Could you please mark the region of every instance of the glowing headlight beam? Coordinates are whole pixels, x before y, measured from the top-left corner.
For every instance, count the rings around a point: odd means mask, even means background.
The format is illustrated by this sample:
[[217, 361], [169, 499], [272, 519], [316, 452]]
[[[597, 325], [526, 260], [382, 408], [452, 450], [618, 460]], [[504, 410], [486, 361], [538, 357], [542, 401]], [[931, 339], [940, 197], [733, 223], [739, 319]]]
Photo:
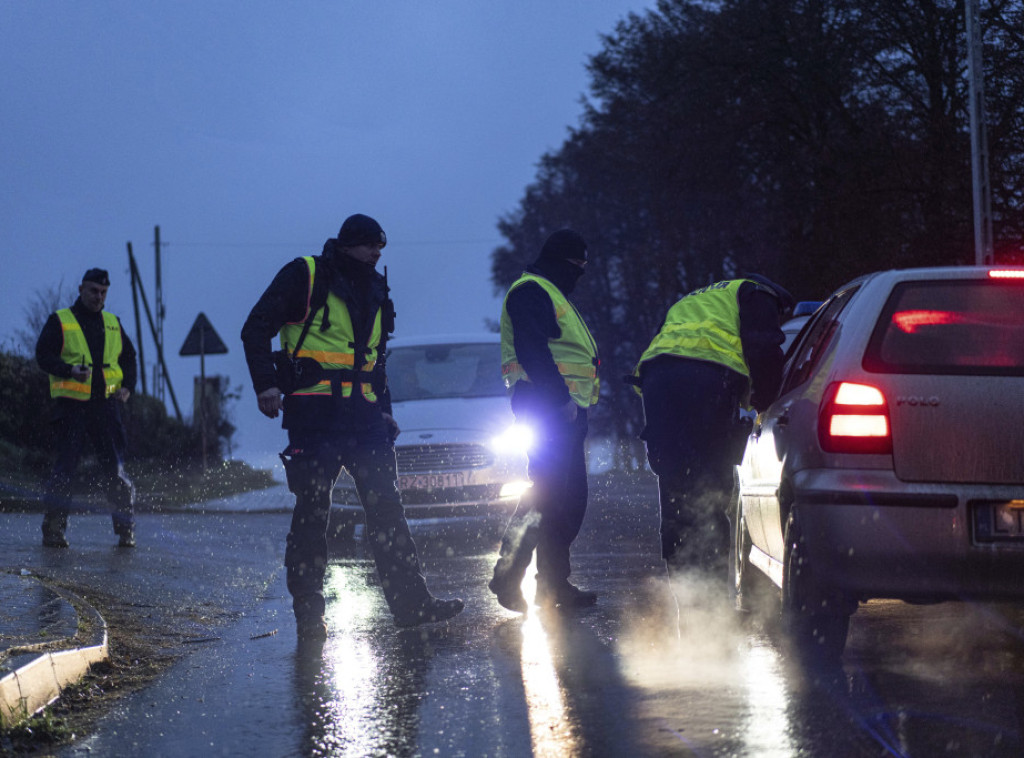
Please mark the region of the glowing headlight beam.
[[534, 434], [531, 428], [523, 424], [516, 423], [510, 426], [503, 432], [492, 439], [491, 443], [495, 451], [507, 453], [524, 453], [530, 449], [534, 440]]

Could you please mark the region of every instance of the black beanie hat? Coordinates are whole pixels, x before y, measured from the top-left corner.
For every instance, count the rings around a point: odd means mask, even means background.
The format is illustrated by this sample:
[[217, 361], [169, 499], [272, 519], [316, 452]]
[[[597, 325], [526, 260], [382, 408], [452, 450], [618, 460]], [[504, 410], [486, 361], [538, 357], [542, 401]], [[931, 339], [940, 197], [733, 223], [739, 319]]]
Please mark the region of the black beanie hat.
[[587, 260], [587, 249], [586, 242], [580, 234], [568, 228], [556, 231], [549, 236], [542, 247], [538, 260]]
[[105, 286], [109, 286], [110, 284], [108, 273], [106, 270], [95, 268], [91, 268], [83, 275], [82, 282], [90, 281]]
[[795, 303], [795, 299], [785, 288], [762, 275], [750, 272], [741, 274], [742, 278], [754, 281], [764, 286], [773, 292], [779, 302], [779, 310], [785, 312], [793, 311]]
[[355, 247], [360, 245], [380, 243], [382, 247], [386, 244], [386, 236], [382, 228], [376, 220], [363, 214], [354, 214], [345, 219], [339, 231], [337, 238], [339, 244], [344, 247]]

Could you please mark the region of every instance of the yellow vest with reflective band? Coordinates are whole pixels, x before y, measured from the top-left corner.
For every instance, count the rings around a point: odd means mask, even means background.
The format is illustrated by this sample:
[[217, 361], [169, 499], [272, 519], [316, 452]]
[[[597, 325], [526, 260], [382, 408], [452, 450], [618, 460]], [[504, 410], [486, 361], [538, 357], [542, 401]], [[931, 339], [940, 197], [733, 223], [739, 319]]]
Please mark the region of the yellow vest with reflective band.
[[[668, 312], [664, 324], [641, 357], [633, 374], [638, 377], [643, 363], [660, 355], [670, 355], [714, 362], [733, 370], [749, 379], [749, 370], [743, 355], [740, 336], [738, 291], [745, 278], [718, 282], [690, 293], [673, 305]], [[641, 388], [635, 387], [639, 394]]]
[[579, 313], [553, 283], [541, 276], [525, 272], [518, 280], [511, 285], [503, 303], [501, 319], [502, 374], [506, 388], [511, 389], [517, 381], [531, 381], [515, 356], [512, 324], [506, 309], [508, 295], [517, 287], [527, 282], [535, 282], [542, 287], [551, 299], [561, 336], [547, 342], [558, 370], [566, 384], [572, 399], [579, 406], [585, 408], [597, 403], [599, 394], [599, 379], [597, 375], [597, 350], [595, 341]]
[[[101, 311], [104, 324], [104, 347], [102, 361], [102, 368], [105, 386], [105, 397], [109, 398], [122, 386], [123, 374], [119, 361], [122, 350], [122, 336], [120, 324], [116, 316], [105, 311]], [[63, 343], [60, 357], [66, 363], [73, 365], [85, 365], [91, 369], [95, 366], [88, 344], [78, 321], [70, 309], [61, 309], [56, 312], [61, 324]], [[92, 377], [86, 382], [80, 382], [72, 378], [59, 377], [49, 374], [50, 395], [54, 398], [63, 397], [84, 401], [90, 400]]]
[[[320, 331], [324, 313], [323, 306], [315, 313], [310, 327], [295, 358], [304, 357], [315, 359], [324, 370], [353, 369], [357, 365], [354, 349], [354, 330], [346, 303], [329, 291], [326, 302], [328, 308], [330, 325], [326, 332]], [[286, 324], [279, 332], [281, 348], [291, 353], [301, 334], [311, 305], [316, 262], [312, 256], [304, 256], [309, 272], [309, 283], [307, 293], [307, 308], [302, 321]], [[381, 309], [377, 310], [367, 347], [369, 351], [360, 365], [360, 370], [369, 372], [375, 367], [381, 332]], [[332, 380], [328, 377], [311, 386], [297, 389], [292, 396], [332, 396]], [[376, 402], [377, 398], [370, 382], [360, 382], [360, 389], [363, 396], [368, 402]], [[340, 381], [341, 396], [345, 398], [352, 396], [353, 381]]]

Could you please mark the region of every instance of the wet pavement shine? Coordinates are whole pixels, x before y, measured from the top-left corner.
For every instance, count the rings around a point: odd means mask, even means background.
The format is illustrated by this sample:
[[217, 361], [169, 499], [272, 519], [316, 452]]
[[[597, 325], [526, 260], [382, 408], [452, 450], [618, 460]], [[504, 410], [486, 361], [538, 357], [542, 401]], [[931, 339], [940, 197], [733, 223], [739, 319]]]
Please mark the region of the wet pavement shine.
[[[1023, 753], [1024, 615], [1020, 608], [960, 605], [913, 607], [891, 602], [870, 603], [856, 614], [841, 669], [812, 673], [794, 665], [769, 622], [738, 616], [697, 582], [674, 588], [683, 610], [678, 614], [659, 559], [656, 497], [649, 483], [604, 491], [599, 480], [592, 487], [592, 507], [574, 553], [574, 581], [601, 594], [597, 606], [577, 612], [532, 612], [524, 618], [501, 609], [486, 589], [502, 524], [477, 520], [413, 524], [429, 586], [437, 596], [465, 598], [466, 611], [448, 623], [398, 630], [391, 623], [371, 561], [358, 544], [337, 549], [326, 574], [328, 639], [320, 646], [298, 643], [281, 565], [289, 517], [279, 492], [212, 505], [200, 513], [141, 514], [138, 549], [126, 552], [113, 548], [107, 520], [88, 516], [73, 520], [70, 550], [55, 553], [37, 546], [38, 515], [4, 514], [0, 537], [11, 581], [22, 582], [21, 567], [38, 576], [93, 586], [157, 624], [181, 657], [149, 687], [121, 699], [97, 724], [94, 732], [54, 752], [58, 756], [662, 756], [1015, 756]], [[523, 592], [532, 598], [529, 576]]]

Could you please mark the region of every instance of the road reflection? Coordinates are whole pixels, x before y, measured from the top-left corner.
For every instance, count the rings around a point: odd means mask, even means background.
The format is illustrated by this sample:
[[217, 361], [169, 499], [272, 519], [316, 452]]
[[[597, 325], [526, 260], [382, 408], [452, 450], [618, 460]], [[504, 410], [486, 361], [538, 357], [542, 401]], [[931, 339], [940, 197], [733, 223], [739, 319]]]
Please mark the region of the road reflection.
[[378, 588], [367, 585], [373, 568], [355, 563], [330, 565], [325, 583], [329, 637], [326, 643], [300, 644], [295, 651], [295, 693], [306, 729], [300, 754], [311, 756], [409, 756], [417, 754], [420, 721], [419, 708], [425, 697], [425, 683], [434, 657], [431, 634], [413, 630], [399, 632], [378, 627], [384, 604]]
[[531, 615], [521, 624], [521, 672], [526, 703], [528, 711], [533, 755], [540, 757], [574, 755], [579, 754], [579, 741], [572, 724], [566, 718], [565, 694], [554, 666], [552, 649], [546, 632], [537, 615]]
[[[494, 628], [498, 649], [510, 659], [508, 670], [519, 673], [519, 682], [502, 682], [506, 695], [514, 693], [521, 697], [530, 738], [530, 755], [540, 757], [590, 755], [639, 755], [634, 732], [635, 700], [621, 674], [614, 647], [590, 626], [596, 615], [591, 611], [544, 610], [532, 605], [526, 617], [506, 620]], [[525, 598], [532, 598], [535, 593], [534, 567], [530, 568], [522, 587]]]

